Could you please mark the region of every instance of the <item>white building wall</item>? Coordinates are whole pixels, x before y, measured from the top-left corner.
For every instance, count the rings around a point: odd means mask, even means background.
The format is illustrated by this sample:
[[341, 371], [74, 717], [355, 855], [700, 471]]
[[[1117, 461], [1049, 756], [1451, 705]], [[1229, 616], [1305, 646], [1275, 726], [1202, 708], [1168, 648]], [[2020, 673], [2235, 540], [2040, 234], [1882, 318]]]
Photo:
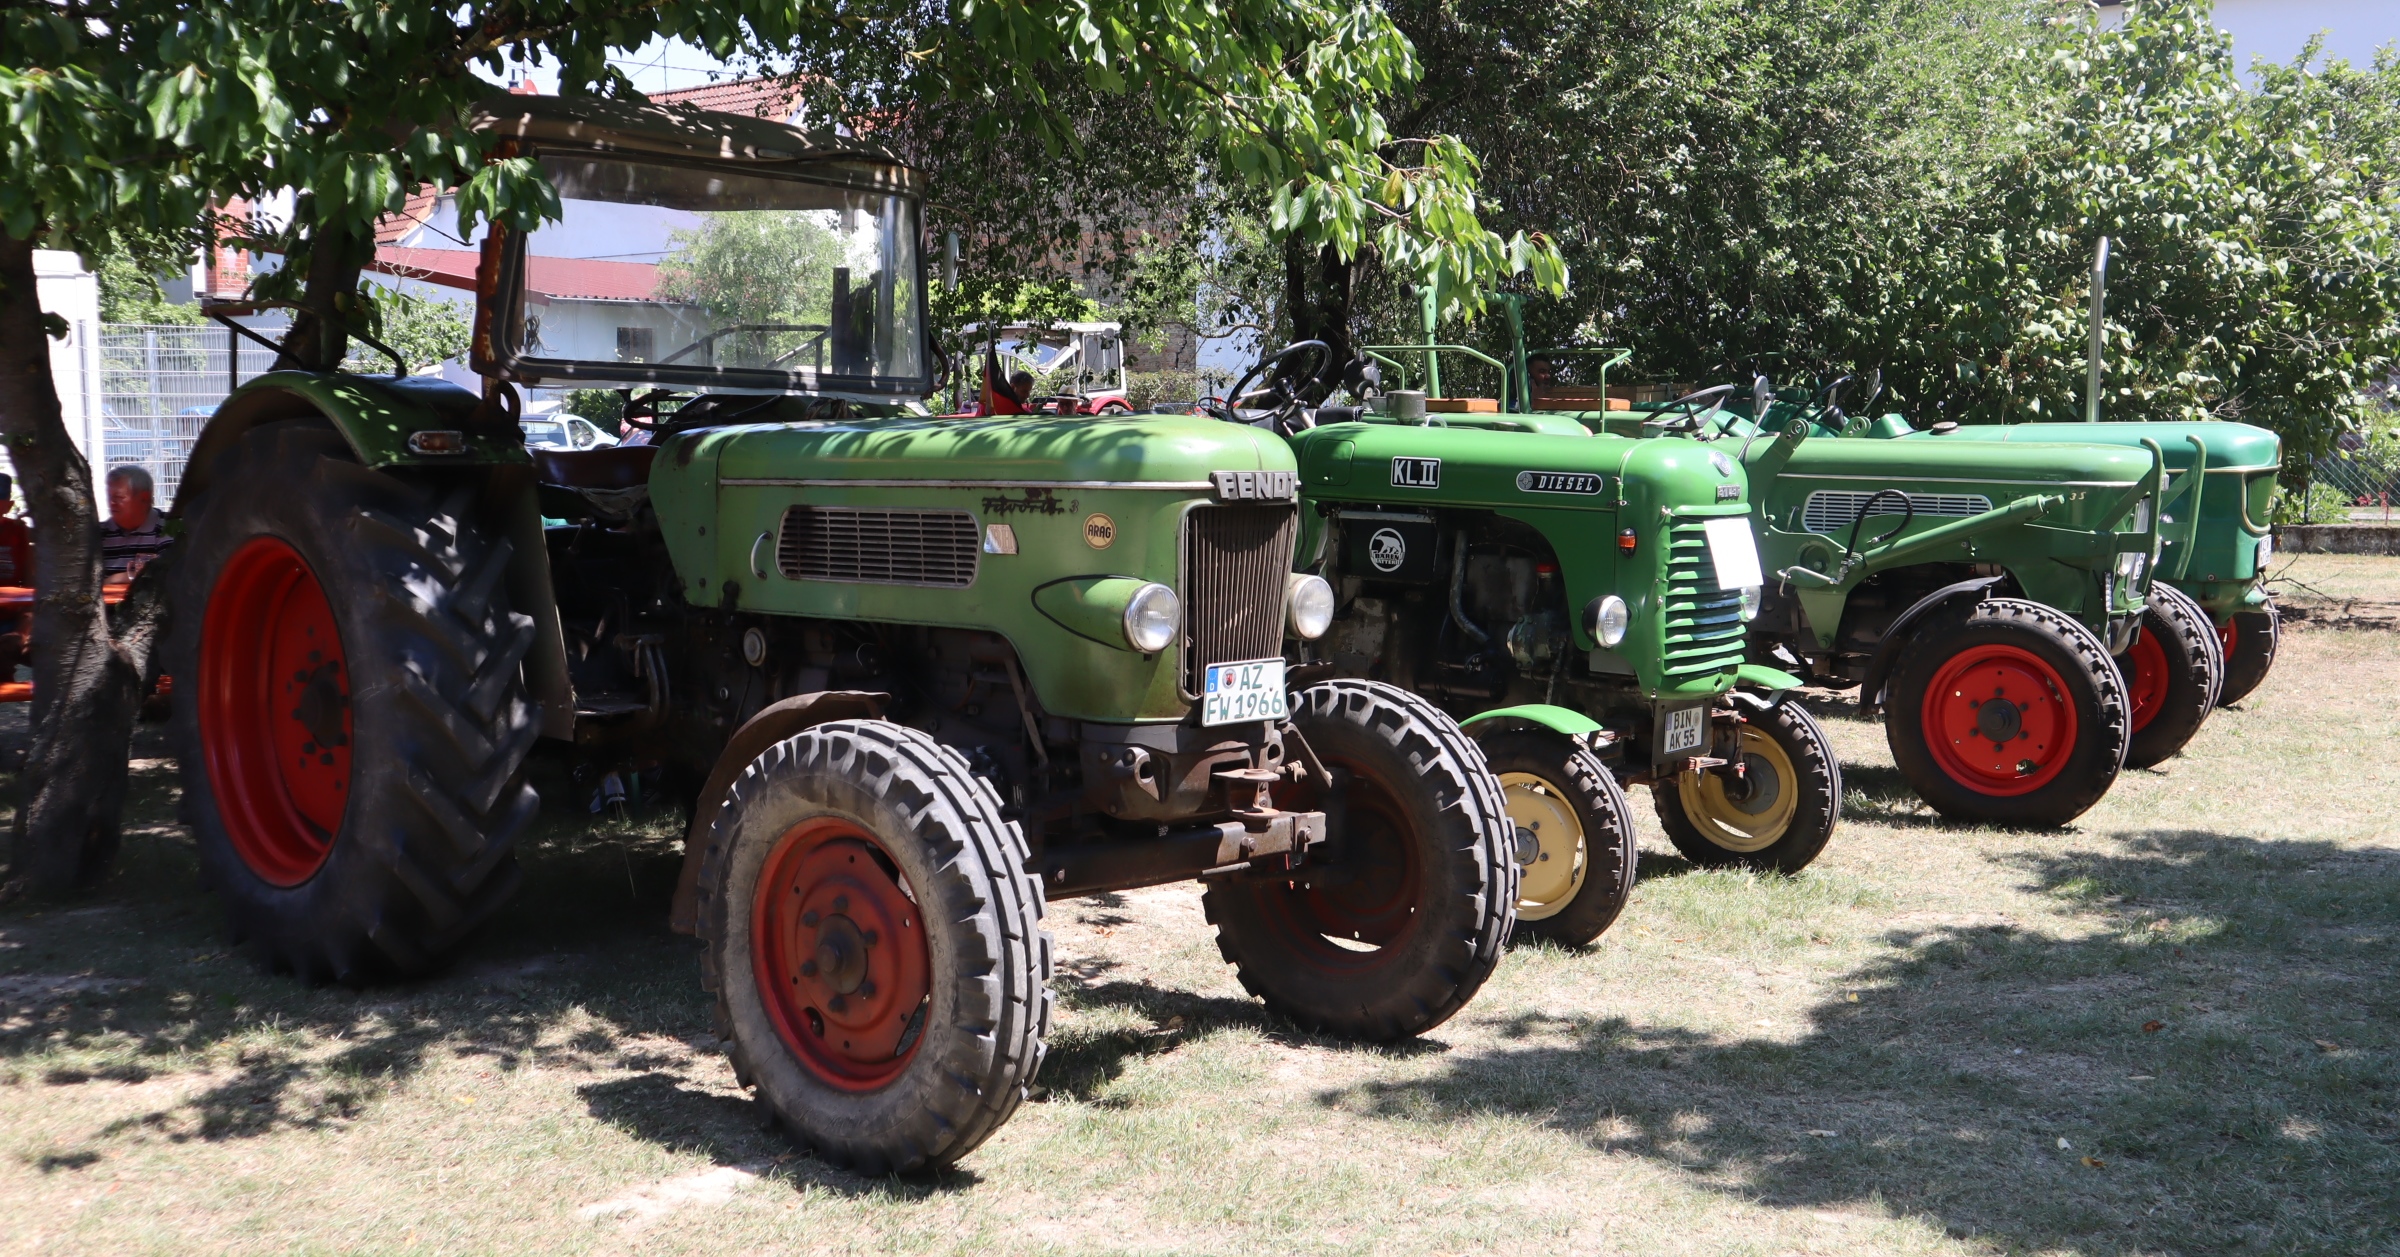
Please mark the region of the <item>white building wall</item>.
[[99, 287], [97, 274], [86, 269], [75, 252], [37, 249], [34, 256], [38, 296], [42, 309], [67, 321], [69, 337], [51, 342], [51, 369], [67, 430], [78, 451], [95, 466], [105, 448], [96, 389], [98, 373]]

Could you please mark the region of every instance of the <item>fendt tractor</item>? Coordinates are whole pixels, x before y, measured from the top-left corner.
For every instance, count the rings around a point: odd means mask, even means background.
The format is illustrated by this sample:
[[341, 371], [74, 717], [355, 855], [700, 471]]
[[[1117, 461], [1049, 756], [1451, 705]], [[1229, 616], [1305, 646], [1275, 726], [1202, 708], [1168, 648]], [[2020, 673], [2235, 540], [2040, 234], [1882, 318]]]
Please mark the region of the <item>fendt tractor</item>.
[[1623, 786], [1648, 785], [1667, 835], [1695, 863], [1797, 872], [1823, 850], [1840, 815], [1840, 773], [1822, 730], [1789, 696], [1797, 678], [1745, 659], [1744, 630], [1761, 590], [1743, 471], [1732, 457], [1692, 441], [1595, 438], [1571, 421], [1506, 431], [1487, 414], [1399, 414], [1412, 391], [1378, 396], [1368, 362], [1350, 364], [1341, 379], [1374, 408], [1311, 404], [1307, 384], [1325, 377], [1325, 345], [1308, 340], [1279, 353], [1230, 391], [1239, 419], [1286, 433], [1299, 457], [1304, 505], [1300, 565], [1334, 583], [1339, 605], [1327, 635], [1295, 644], [1297, 672], [1382, 679], [1410, 688], [1466, 718], [1507, 790], [1512, 819], [1535, 836], [1539, 851], [1524, 873], [1519, 932], [1575, 945], [1590, 941], [1615, 919], [1634, 877], [1634, 837]]
[[[878, 149], [755, 119], [607, 102], [509, 96], [486, 105], [476, 122], [548, 175], [564, 216], [530, 233], [481, 228], [454, 270], [476, 276], [475, 393], [427, 377], [273, 372], [237, 391], [201, 435], [182, 490], [171, 670], [185, 794], [204, 865], [241, 935], [274, 966], [347, 982], [426, 970], [500, 907], [520, 878], [510, 848], [539, 807], [526, 767], [539, 742], [598, 763], [664, 765], [698, 784], [677, 910], [704, 942], [704, 974], [737, 1075], [797, 1138], [870, 1173], [954, 1162], [1011, 1115], [1041, 1061], [1050, 1017], [1048, 899], [1197, 878], [1222, 951], [1257, 997], [1302, 1025], [1378, 1041], [1418, 1034], [1457, 1012], [1491, 973], [1514, 922], [1520, 842], [1480, 750], [1440, 708], [1392, 686], [1338, 677], [1287, 690], [1284, 638], [1325, 632], [1331, 591], [1291, 563], [1300, 522], [1292, 454], [1276, 436], [1195, 417], [933, 419], [918, 175]], [[619, 387], [648, 445], [528, 453], [516, 420], [526, 387]], [[792, 241], [787, 268], [719, 300], [682, 256], [718, 233], [767, 232]], [[654, 298], [637, 306], [576, 301], [595, 269]]]

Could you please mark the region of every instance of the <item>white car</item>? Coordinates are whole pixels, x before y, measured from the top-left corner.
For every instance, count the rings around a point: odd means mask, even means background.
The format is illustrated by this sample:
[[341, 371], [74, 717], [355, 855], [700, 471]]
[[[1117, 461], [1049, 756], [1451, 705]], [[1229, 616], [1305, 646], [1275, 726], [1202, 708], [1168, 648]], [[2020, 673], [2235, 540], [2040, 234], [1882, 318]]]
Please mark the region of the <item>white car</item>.
[[604, 432], [591, 422], [579, 416], [560, 413], [526, 417], [519, 422], [528, 447], [563, 450], [586, 450], [619, 444], [619, 437]]

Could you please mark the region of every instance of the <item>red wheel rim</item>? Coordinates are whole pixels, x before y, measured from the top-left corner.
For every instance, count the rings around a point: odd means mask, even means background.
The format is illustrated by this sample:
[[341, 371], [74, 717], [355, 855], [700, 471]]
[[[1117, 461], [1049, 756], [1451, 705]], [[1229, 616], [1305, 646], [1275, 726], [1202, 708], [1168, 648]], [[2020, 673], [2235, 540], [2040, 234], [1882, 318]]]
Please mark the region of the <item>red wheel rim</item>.
[[2219, 631], [2224, 657], [2229, 660], [2234, 656], [2238, 634], [2238, 617], [2229, 617]]
[[209, 781], [233, 849], [254, 874], [272, 885], [288, 887], [305, 882], [320, 869], [335, 844], [350, 792], [353, 726], [346, 658], [335, 619], [319, 581], [299, 554], [279, 537], [259, 536], [244, 544], [224, 566], [211, 593], [202, 626], [197, 705]]
[[930, 988], [929, 948], [921, 915], [887, 854], [862, 828], [840, 818], [820, 818], [796, 827], [781, 837], [762, 868], [754, 905], [752, 933], [754, 978], [769, 1016], [796, 1059], [818, 1079], [840, 1090], [864, 1092], [886, 1085], [905, 1069], [922, 1040], [922, 1021]]
[[1924, 696], [1921, 715], [1925, 739], [1938, 766], [1954, 780], [1978, 792], [1998, 797], [2028, 794], [2048, 784], [2064, 768], [2076, 744], [2079, 720], [2062, 678], [2044, 659], [2022, 648], [1997, 643], [1973, 646], [1943, 663]]
[[2163, 648], [2156, 639], [2155, 631], [2146, 626], [2125, 654], [2131, 731], [2139, 732], [2157, 717], [2165, 703], [2169, 686], [2167, 662]]
[[[1415, 818], [1361, 766], [1329, 756], [1326, 763], [1349, 769], [1350, 780], [1345, 793], [1346, 832], [1335, 839], [1346, 847], [1323, 872], [1335, 875], [1324, 882], [1270, 884], [1261, 891], [1266, 922], [1282, 937], [1290, 964], [1330, 976], [1353, 976], [1378, 969], [1398, 958], [1419, 925], [1424, 881]], [[1279, 809], [1319, 810], [1324, 804], [1306, 787], [1280, 787], [1274, 792]]]

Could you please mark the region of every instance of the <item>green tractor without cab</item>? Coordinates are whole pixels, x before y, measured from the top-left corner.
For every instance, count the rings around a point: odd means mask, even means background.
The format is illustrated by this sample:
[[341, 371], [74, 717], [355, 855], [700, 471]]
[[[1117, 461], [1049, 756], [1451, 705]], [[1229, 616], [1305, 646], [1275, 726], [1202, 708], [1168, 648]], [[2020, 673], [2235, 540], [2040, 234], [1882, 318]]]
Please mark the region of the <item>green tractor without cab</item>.
[[[1323, 345], [1304, 341], [1260, 365], [1267, 387], [1233, 389], [1237, 418], [1286, 433], [1299, 460], [1304, 504], [1300, 564], [1331, 582], [1338, 602], [1328, 633], [1295, 643], [1296, 672], [1382, 679], [1416, 691], [1467, 720], [1507, 789], [1512, 818], [1536, 837], [1539, 851], [1524, 873], [1519, 932], [1575, 945], [1590, 941], [1614, 920], [1633, 881], [1634, 839], [1624, 786], [1649, 785], [1664, 829], [1696, 864], [1797, 872], [1822, 852], [1840, 815], [1840, 773], [1821, 729], [1788, 695], [1797, 679], [1746, 659], [1743, 631], [1761, 584], [1743, 472], [1733, 459], [1696, 441], [1595, 438], [1572, 421], [1466, 412], [1407, 418], [1354, 406], [1310, 405], [1299, 382], [1323, 375]], [[1372, 395], [1363, 361], [1350, 369], [1351, 392]]]
[[[703, 943], [704, 975], [737, 1075], [796, 1138], [869, 1173], [948, 1164], [982, 1143], [1019, 1105], [1041, 1061], [1051, 1012], [1047, 900], [1198, 878], [1220, 948], [1251, 992], [1305, 1027], [1378, 1040], [1417, 1035], [1456, 1013], [1490, 975], [1513, 925], [1520, 843], [1481, 751], [1440, 708], [1393, 686], [1339, 677], [1287, 688], [1284, 643], [1296, 610], [1325, 604], [1323, 583], [1292, 570], [1300, 519], [1293, 454], [1281, 438], [1192, 416], [933, 418], [917, 402], [933, 389], [916, 173], [876, 149], [751, 118], [512, 95], [479, 116], [558, 188], [564, 217], [534, 232], [461, 232], [476, 290], [475, 393], [423, 376], [274, 372], [244, 386], [200, 437], [181, 493], [170, 663], [187, 814], [234, 931], [274, 967], [345, 982], [426, 971], [505, 904], [519, 877], [511, 848], [540, 806], [526, 770], [539, 745], [600, 765], [664, 766], [696, 788], [675, 917]], [[620, 388], [648, 444], [529, 453], [518, 424], [520, 386]], [[720, 231], [783, 241], [783, 268], [713, 296], [679, 259]], [[597, 286], [649, 296], [604, 307], [574, 297]]]

